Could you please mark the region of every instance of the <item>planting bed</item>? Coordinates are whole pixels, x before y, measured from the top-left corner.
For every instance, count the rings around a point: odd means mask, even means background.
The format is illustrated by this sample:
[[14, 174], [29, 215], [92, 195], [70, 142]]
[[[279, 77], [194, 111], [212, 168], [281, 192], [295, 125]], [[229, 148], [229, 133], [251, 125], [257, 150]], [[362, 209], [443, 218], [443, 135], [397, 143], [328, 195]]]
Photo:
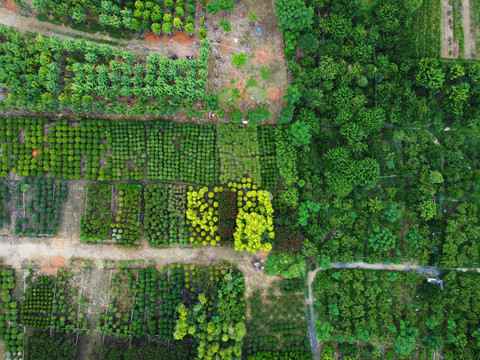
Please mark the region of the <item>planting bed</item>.
[[245, 343], [245, 354], [253, 354], [260, 351], [267, 351], [275, 353], [283, 353], [294, 352], [298, 354], [309, 354], [306, 319], [306, 309], [303, 297], [304, 279], [296, 279], [287, 279], [280, 282], [275, 282], [274, 286], [269, 289], [268, 294], [257, 289], [253, 297], [249, 299], [249, 304], [250, 314], [248, 322], [248, 334]]
[[181, 181], [207, 185], [218, 184], [219, 173], [218, 154], [215, 128], [211, 126], [203, 126], [191, 124], [178, 124], [161, 121], [137, 122], [130, 121], [116, 122], [97, 120], [68, 121], [64, 119], [53, 121], [42, 119], [0, 119], [0, 134], [2, 171], [0, 176], [7, 177], [11, 174], [22, 176], [40, 176], [49, 175], [54, 178], [104, 180], [158, 180]]
[[144, 194], [145, 209], [144, 224], [145, 234], [150, 245], [156, 247], [174, 246], [178, 245], [187, 246], [187, 238], [185, 220], [186, 198], [186, 188], [183, 186], [177, 186], [161, 184], [150, 184], [145, 187]]
[[114, 206], [118, 209], [113, 214], [114, 220], [111, 225], [112, 229], [111, 231], [112, 241], [126, 247], [130, 247], [132, 244], [136, 244], [140, 242], [141, 226], [140, 216], [142, 201], [142, 191], [143, 189], [141, 185], [123, 185], [116, 185], [115, 200], [117, 201]]
[[80, 222], [81, 240], [83, 242], [100, 242], [109, 238], [111, 225], [111, 215], [112, 189], [111, 185], [105, 184], [86, 184], [85, 213], [81, 218]]
[[53, 235], [57, 233], [58, 228], [60, 221], [60, 215], [62, 204], [65, 202], [67, 194], [67, 187], [66, 183], [55, 181], [52, 179], [38, 179], [26, 178], [20, 183], [16, 183], [14, 193], [17, 199], [16, 201], [23, 209], [23, 217], [17, 217], [15, 220], [15, 234], [20, 235]]
[[[83, 41], [63, 40], [39, 36], [33, 41], [10, 28], [0, 25], [0, 69], [0, 82], [10, 93], [9, 99], [0, 101], [0, 108], [4, 110], [19, 108], [47, 112], [69, 109], [75, 112], [97, 112], [126, 115], [165, 114], [173, 115], [183, 106], [190, 109], [197, 100], [201, 101], [205, 99], [206, 82], [210, 43], [205, 41], [198, 53], [198, 60], [179, 59], [175, 61], [154, 53], [142, 58], [136, 58], [133, 53], [104, 45], [100, 46]], [[18, 47], [26, 50], [21, 52], [15, 51]], [[18, 67], [10, 67], [13, 62]]]

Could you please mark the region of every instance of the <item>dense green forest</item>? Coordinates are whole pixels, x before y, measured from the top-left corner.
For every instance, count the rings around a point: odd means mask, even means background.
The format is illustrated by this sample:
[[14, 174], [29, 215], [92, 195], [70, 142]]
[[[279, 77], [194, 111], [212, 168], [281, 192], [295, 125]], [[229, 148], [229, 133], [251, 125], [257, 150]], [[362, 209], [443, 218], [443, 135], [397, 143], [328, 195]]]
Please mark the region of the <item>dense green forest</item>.
[[[321, 254], [330, 256], [332, 260], [374, 262], [389, 259], [447, 266], [470, 266], [479, 262], [480, 252], [478, 207], [479, 203], [478, 128], [480, 97], [480, 63], [464, 61], [444, 61], [433, 58], [418, 58], [418, 53], [434, 55], [438, 47], [434, 41], [428, 51], [419, 43], [415, 25], [432, 1], [407, 1], [379, 0], [368, 8], [360, 1], [279, 1], [276, 10], [280, 20], [280, 29], [285, 31], [286, 53], [293, 81], [287, 94], [288, 104], [278, 122], [289, 123], [277, 129], [277, 165], [284, 182], [276, 197], [276, 225], [278, 229], [298, 230], [316, 246]], [[296, 16], [302, 13], [301, 22]]]
[[474, 359], [480, 350], [478, 323], [480, 308], [477, 300], [480, 295], [480, 277], [475, 273], [467, 273], [447, 272], [442, 274], [444, 288], [430, 283], [421, 275], [409, 272], [404, 273], [342, 269], [323, 271], [318, 274], [314, 283], [315, 307], [318, 317], [316, 327], [319, 340], [325, 343], [322, 355], [329, 356], [330, 348], [329, 344], [338, 344], [336, 352], [354, 358], [360, 355], [359, 359], [382, 359], [379, 344], [387, 345], [386, 358], [391, 359], [398, 355], [408, 356], [413, 359], [424, 359], [427, 353], [442, 350], [443, 359]]

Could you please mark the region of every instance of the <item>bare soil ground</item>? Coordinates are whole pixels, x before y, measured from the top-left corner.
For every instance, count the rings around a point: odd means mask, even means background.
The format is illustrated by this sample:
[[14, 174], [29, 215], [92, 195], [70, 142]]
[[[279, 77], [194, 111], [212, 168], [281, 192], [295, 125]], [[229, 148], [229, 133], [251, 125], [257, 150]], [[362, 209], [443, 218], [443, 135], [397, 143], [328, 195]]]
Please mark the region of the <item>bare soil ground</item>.
[[468, 59], [474, 58], [478, 58], [478, 55], [476, 51], [476, 40], [474, 23], [473, 18], [472, 4], [472, 0], [463, 0], [462, 13], [462, 17], [463, 25], [465, 36], [465, 58]]
[[450, 59], [454, 59], [458, 58], [460, 51], [459, 43], [454, 41], [454, 32], [453, 34], [454, 20], [452, 2], [452, 0], [442, 0], [443, 15], [442, 32], [442, 58]]
[[[253, 109], [257, 106], [264, 106], [272, 113], [271, 122], [275, 123], [281, 109], [285, 103], [283, 99], [288, 82], [286, 63], [284, 52], [283, 34], [278, 31], [278, 21], [274, 13], [274, 5], [273, 0], [247, 0], [239, 3], [236, 8], [227, 19], [231, 22], [232, 31], [227, 34], [218, 24], [224, 16], [221, 12], [216, 16], [208, 15], [209, 39], [213, 40], [213, 59], [211, 63], [209, 79], [209, 90], [218, 93], [222, 100], [221, 91], [230, 92], [235, 89], [239, 90], [240, 98], [235, 101], [236, 105], [245, 113], [248, 109]], [[232, 63], [232, 56], [244, 51], [249, 57], [246, 67], [237, 69]], [[254, 27], [250, 26], [248, 20], [249, 11], [255, 13], [258, 18]], [[259, 35], [255, 30], [258, 26], [263, 34]], [[224, 96], [223, 104], [228, 107], [227, 102]]]

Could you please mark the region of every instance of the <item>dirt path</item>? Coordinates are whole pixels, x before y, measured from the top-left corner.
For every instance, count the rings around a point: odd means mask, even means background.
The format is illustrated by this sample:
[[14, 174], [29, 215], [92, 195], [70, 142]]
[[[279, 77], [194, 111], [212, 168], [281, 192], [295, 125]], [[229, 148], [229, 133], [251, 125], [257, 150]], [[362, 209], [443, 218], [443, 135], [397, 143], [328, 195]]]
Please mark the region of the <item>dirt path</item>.
[[307, 285], [308, 296], [305, 301], [309, 312], [308, 337], [309, 335], [310, 346], [313, 360], [317, 360], [320, 359], [318, 338], [315, 329], [316, 317], [314, 311], [314, 301], [313, 292], [311, 284], [312, 284], [314, 280], [316, 275], [320, 268], [317, 268], [315, 271], [307, 273]]
[[465, 43], [465, 58], [469, 59], [470, 58], [476, 58], [476, 42], [474, 30], [472, 27], [472, 5], [471, 0], [463, 0], [462, 11], [462, 18], [464, 31]]
[[459, 52], [459, 44], [455, 43], [454, 40], [453, 31], [454, 21], [452, 5], [450, 2], [452, 0], [442, 0], [443, 15], [442, 30], [442, 52], [441, 57], [449, 59], [454, 58], [458, 58]]

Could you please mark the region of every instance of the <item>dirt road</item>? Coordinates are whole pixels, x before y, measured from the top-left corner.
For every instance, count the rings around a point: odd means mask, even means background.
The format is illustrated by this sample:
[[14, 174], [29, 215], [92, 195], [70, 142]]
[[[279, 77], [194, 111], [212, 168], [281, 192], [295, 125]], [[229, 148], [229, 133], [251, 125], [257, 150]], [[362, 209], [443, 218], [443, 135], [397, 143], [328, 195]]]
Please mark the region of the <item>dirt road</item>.
[[458, 43], [454, 42], [453, 28], [454, 20], [452, 5], [449, 0], [442, 0], [443, 15], [442, 30], [442, 52], [441, 57], [447, 59], [458, 58], [459, 52], [460, 51]]
[[462, 18], [464, 31], [465, 41], [465, 59], [476, 58], [476, 46], [475, 31], [472, 27], [472, 5], [471, 0], [463, 0], [462, 13]]

